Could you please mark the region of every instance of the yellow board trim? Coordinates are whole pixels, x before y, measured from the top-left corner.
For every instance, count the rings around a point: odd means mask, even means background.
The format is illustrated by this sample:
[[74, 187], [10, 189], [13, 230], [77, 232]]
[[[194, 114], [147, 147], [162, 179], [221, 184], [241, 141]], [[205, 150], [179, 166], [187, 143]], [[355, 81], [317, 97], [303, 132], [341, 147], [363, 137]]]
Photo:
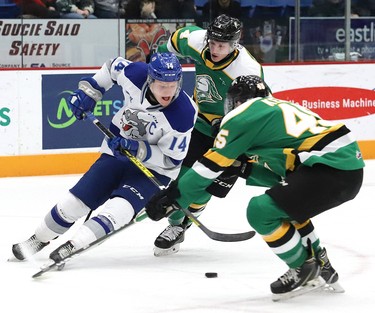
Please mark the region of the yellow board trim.
[[[86, 172], [99, 156], [99, 153], [94, 152], [92, 153], [53, 154], [28, 155], [22, 156], [0, 156], [0, 177], [29, 176], [51, 175], [70, 174], [80, 174]], [[375, 159], [375, 141], [359, 141], [359, 145], [364, 159]], [[233, 160], [225, 159], [227, 160], [220, 160], [220, 164], [227, 164], [232, 162]]]
[[375, 141], [371, 140], [372, 141], [358, 141], [359, 146], [362, 153], [363, 158], [366, 159], [375, 159]]
[[78, 174], [86, 172], [99, 156], [99, 153], [75, 153], [73, 154], [52, 154], [36, 155], [14, 156], [0, 156], [0, 177], [27, 176], [52, 175], [69, 174]]

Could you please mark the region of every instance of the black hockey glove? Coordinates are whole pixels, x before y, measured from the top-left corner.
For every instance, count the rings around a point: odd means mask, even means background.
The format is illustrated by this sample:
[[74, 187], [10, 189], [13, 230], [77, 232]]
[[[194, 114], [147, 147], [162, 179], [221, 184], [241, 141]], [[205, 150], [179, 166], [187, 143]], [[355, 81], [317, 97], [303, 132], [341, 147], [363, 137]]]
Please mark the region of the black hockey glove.
[[149, 52], [150, 53], [146, 55], [146, 63], [150, 63], [151, 57], [153, 54], [157, 52], [157, 47], [155, 48], [151, 48]]
[[212, 182], [212, 184], [207, 187], [206, 190], [208, 192], [212, 195], [217, 197], [222, 198], [226, 197], [229, 192], [232, 188], [239, 177], [247, 179], [246, 178], [251, 174], [252, 164], [246, 161], [248, 159], [245, 155], [241, 155], [230, 167], [226, 168], [224, 172]]
[[212, 137], [216, 137], [219, 131], [221, 122], [222, 120], [222, 118], [216, 118], [211, 121], [211, 133]]
[[252, 169], [252, 163], [247, 162], [248, 158], [244, 155], [242, 155], [237, 158], [235, 162], [222, 173], [221, 176], [228, 177], [235, 175], [240, 177], [246, 179], [250, 176]]
[[146, 205], [146, 212], [149, 218], [155, 221], [158, 221], [163, 218], [169, 216], [172, 212], [180, 209], [179, 205], [175, 202], [176, 198], [180, 196], [180, 192], [177, 187], [177, 181], [173, 181], [168, 188], [159, 192], [152, 197]]

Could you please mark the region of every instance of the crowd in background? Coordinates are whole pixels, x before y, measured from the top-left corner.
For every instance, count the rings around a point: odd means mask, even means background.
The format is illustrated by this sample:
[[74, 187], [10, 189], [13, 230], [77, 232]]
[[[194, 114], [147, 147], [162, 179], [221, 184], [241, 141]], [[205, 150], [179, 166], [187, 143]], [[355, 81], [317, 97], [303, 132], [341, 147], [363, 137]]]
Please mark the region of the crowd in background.
[[123, 18], [138, 19], [161, 18], [165, 19], [178, 18], [196, 18], [196, 9], [194, 0], [12, 0], [20, 9], [20, 17], [27, 18]]
[[[178, 18], [189, 19], [194, 19], [198, 17], [204, 20], [210, 21], [218, 15], [223, 14], [239, 18], [255, 17], [255, 10], [260, 15], [274, 14], [276, 17], [293, 15], [294, 11], [285, 9], [295, 1], [277, 1], [285, 6], [280, 8], [275, 6], [267, 7], [265, 3], [270, 1], [258, 1], [256, 8], [252, 5], [257, 1], [225, 0], [0, 0], [0, 9], [4, 11], [9, 3], [13, 3], [17, 5], [19, 9], [17, 16], [10, 16], [8, 17], [39, 18], [55, 19], [58, 18], [117, 18], [140, 19], [174, 19]], [[312, 1], [302, 1], [309, 4], [302, 6], [301, 15], [304, 16], [336, 17], [345, 15], [345, 0], [312, 0]], [[351, 17], [368, 16], [375, 16], [375, 0], [351, 0]], [[5, 18], [4, 13], [0, 17]]]
[[[144, 60], [150, 49], [154, 49], [163, 39], [164, 28], [160, 31], [160, 20], [176, 20], [176, 27], [180, 27], [185, 23], [192, 23], [205, 29], [216, 16], [224, 14], [240, 19], [244, 25], [240, 43], [246, 47], [259, 62], [268, 63], [278, 63], [290, 60], [290, 17], [295, 15], [295, 0], [0, 0], [0, 18], [73, 19], [127, 19], [126, 34], [126, 58], [133, 60]], [[300, 17], [344, 17], [346, 13], [346, 0], [300, 0]], [[351, 0], [350, 14], [353, 19], [363, 17], [375, 17], [375, 0]], [[304, 60], [328, 60], [333, 57], [331, 52], [315, 53], [309, 55], [305, 52]], [[14, 15], [8, 16], [4, 13], [4, 8], [8, 8], [17, 5], [18, 10], [14, 10]], [[366, 44], [367, 54], [359, 54], [362, 59], [373, 59], [370, 49]], [[144, 53], [138, 53], [140, 48]], [[267, 7], [267, 3], [273, 5]], [[183, 61], [190, 63], [188, 59]]]

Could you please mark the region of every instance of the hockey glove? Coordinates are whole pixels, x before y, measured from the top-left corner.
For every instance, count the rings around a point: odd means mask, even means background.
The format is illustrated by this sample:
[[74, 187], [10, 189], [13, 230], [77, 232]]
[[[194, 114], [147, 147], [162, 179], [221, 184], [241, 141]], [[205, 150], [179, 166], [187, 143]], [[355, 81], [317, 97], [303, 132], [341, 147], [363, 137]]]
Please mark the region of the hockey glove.
[[94, 110], [97, 101], [101, 100], [104, 93], [105, 93], [105, 89], [99, 86], [93, 78], [89, 77], [88, 78], [84, 78], [80, 81], [78, 85], [78, 89], [72, 93], [72, 94], [68, 99], [69, 106], [75, 117], [79, 120], [86, 118], [84, 113], [90, 111], [90, 112]]
[[252, 163], [247, 162], [248, 158], [244, 155], [238, 157], [235, 161], [230, 167], [226, 168], [224, 172], [212, 182], [212, 184], [207, 187], [206, 190], [208, 192], [212, 195], [217, 197], [222, 198], [226, 197], [229, 192], [232, 188], [239, 177], [246, 178], [250, 175], [252, 168]]
[[211, 135], [212, 137], [216, 137], [220, 129], [220, 125], [221, 125], [222, 118], [216, 118], [211, 121]]
[[248, 159], [245, 155], [241, 155], [236, 159], [234, 163], [221, 174], [222, 175], [226, 177], [235, 176], [233, 175], [238, 176], [245, 179], [249, 176], [250, 176], [252, 168], [252, 163], [248, 163]]
[[180, 192], [178, 189], [176, 181], [173, 181], [168, 188], [159, 192], [152, 197], [146, 205], [146, 211], [149, 218], [155, 221], [159, 221], [161, 219], [170, 215], [171, 213], [180, 209], [179, 205], [176, 202], [176, 198], [180, 197]]
[[127, 150], [133, 155], [143, 162], [148, 160], [151, 155], [151, 149], [149, 143], [145, 141], [138, 141], [121, 137], [117, 137], [108, 140], [108, 145], [111, 150], [116, 158], [121, 159], [128, 158], [121, 153], [121, 149]]
[[151, 57], [153, 54], [157, 52], [157, 49], [153, 48], [152, 47], [149, 51], [149, 52], [146, 56], [146, 63], [150, 63]]

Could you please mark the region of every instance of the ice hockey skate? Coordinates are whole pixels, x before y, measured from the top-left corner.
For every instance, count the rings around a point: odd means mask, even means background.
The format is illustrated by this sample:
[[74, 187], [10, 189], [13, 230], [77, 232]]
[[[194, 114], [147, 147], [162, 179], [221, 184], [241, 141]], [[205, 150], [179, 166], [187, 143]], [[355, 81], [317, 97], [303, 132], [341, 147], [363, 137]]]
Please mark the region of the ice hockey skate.
[[46, 246], [50, 243], [48, 242], [44, 243], [37, 239], [35, 234], [34, 234], [27, 240], [23, 242], [15, 244], [12, 247], [12, 252], [15, 258], [20, 261], [25, 260], [29, 258], [33, 255], [40, 251]]
[[346, 292], [338, 282], [339, 276], [337, 272], [332, 266], [328, 258], [326, 249], [322, 248], [318, 253], [317, 256], [319, 263], [320, 261], [321, 271], [321, 277], [324, 279], [325, 283], [324, 290], [327, 291], [335, 293], [341, 293]]
[[176, 253], [179, 251], [180, 243], [184, 241], [184, 237], [186, 229], [186, 227], [182, 225], [169, 225], [156, 239], [154, 243], [155, 247], [154, 248], [154, 256], [164, 256]]
[[273, 294], [272, 301], [279, 301], [289, 299], [306, 293], [318, 288], [322, 287], [325, 283], [324, 279], [320, 275], [320, 265], [314, 256], [310, 256], [305, 262], [302, 266], [295, 268], [290, 268], [285, 274], [280, 277], [276, 281], [271, 284], [271, 290]]
[[63, 244], [53, 251], [51, 253], [49, 256], [49, 258], [55, 262], [57, 265], [58, 263], [58, 268], [61, 269], [64, 265], [64, 259], [65, 259], [71, 255], [76, 249], [72, 242], [71, 241], [67, 241], [67, 242]]

